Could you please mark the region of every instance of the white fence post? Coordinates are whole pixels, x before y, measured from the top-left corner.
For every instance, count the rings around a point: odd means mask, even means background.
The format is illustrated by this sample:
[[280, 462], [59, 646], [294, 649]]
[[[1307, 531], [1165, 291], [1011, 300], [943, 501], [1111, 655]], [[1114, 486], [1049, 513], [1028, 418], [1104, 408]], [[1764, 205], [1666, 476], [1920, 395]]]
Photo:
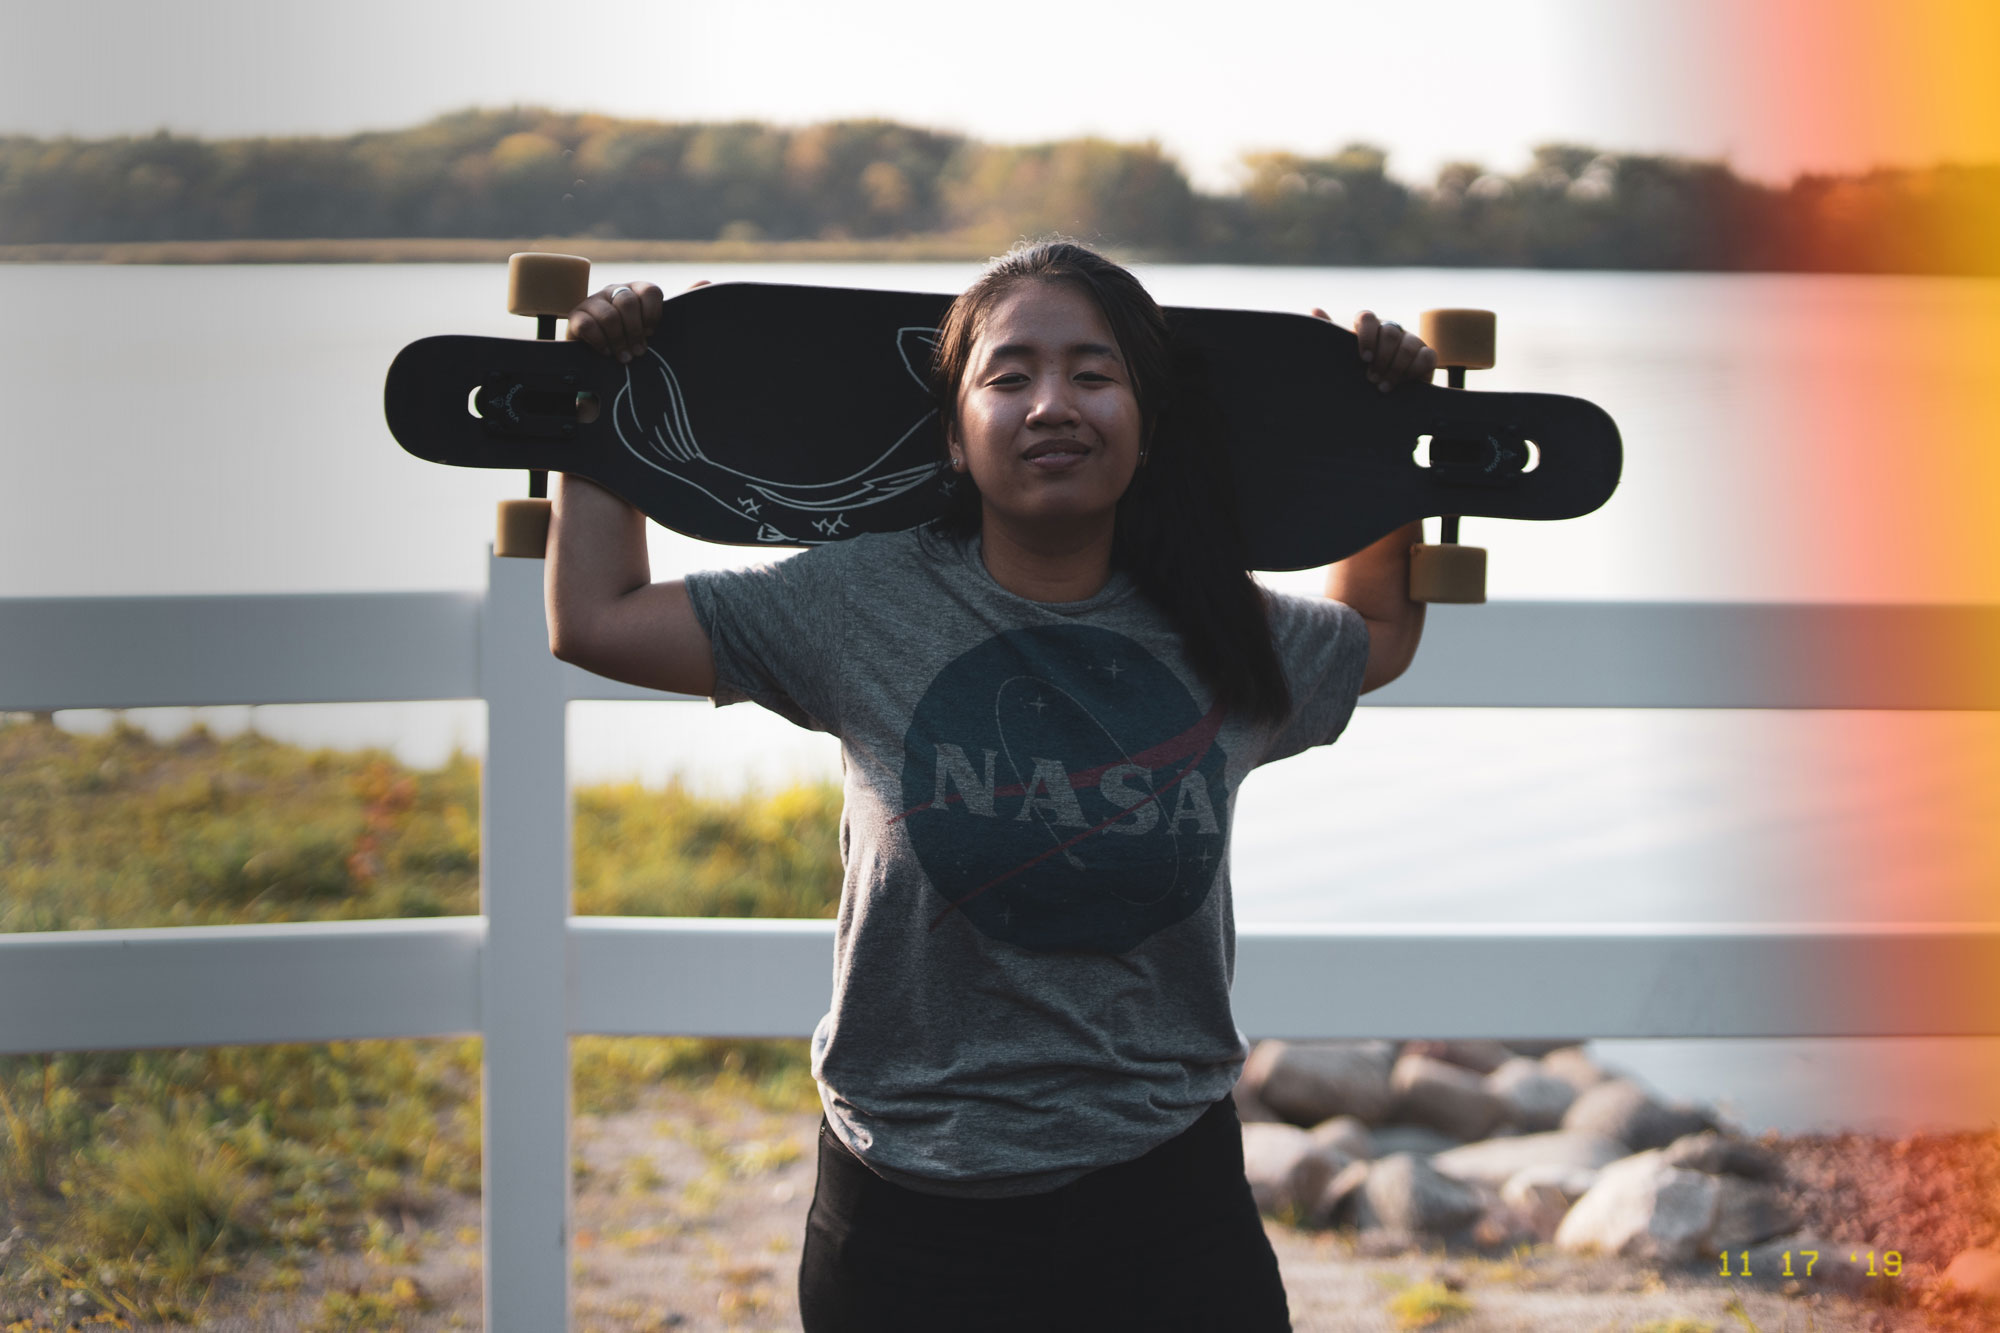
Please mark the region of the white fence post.
[[561, 665], [549, 653], [542, 593], [544, 561], [489, 556], [488, 591], [480, 626], [480, 681], [487, 709], [487, 750], [482, 783], [481, 850], [482, 911], [488, 919], [481, 982], [481, 1024], [483, 1031], [483, 1299], [487, 1333], [556, 1333], [570, 1328], [570, 1242], [571, 1238], [569, 1000], [566, 924], [571, 898], [571, 828], [565, 745], [566, 692]]

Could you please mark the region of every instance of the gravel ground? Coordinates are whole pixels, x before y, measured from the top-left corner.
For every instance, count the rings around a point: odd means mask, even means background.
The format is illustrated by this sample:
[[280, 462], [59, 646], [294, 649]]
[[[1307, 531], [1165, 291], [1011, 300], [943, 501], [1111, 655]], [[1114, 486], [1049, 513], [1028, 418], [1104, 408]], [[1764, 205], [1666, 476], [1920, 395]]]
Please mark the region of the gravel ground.
[[[1437, 1326], [1463, 1332], [1626, 1333], [1653, 1321], [1689, 1320], [1723, 1329], [1971, 1333], [2000, 1328], [2000, 1316], [1939, 1300], [1930, 1283], [1952, 1256], [1968, 1245], [2000, 1243], [2000, 1135], [1878, 1140], [1854, 1135], [1765, 1140], [1788, 1164], [1791, 1202], [1818, 1235], [1857, 1247], [1901, 1251], [1905, 1275], [1874, 1298], [1855, 1299], [1809, 1281], [1747, 1283], [1716, 1276], [1712, 1265], [1665, 1271], [1621, 1260], [1564, 1255], [1544, 1247], [1509, 1255], [1410, 1250], [1382, 1240], [1266, 1225], [1279, 1256], [1298, 1333], [1355, 1333], [1399, 1328], [1391, 1303], [1405, 1286], [1432, 1281], [1470, 1301], [1471, 1310]], [[812, 1193], [817, 1112], [776, 1114], [662, 1089], [631, 1113], [576, 1118], [576, 1250], [572, 1281], [575, 1333], [797, 1329], [795, 1280], [804, 1219]], [[479, 1322], [479, 1201], [453, 1196], [402, 1222], [411, 1253], [398, 1264], [345, 1254], [314, 1261], [289, 1291], [275, 1282], [272, 1265], [259, 1260], [217, 1292], [199, 1326], [223, 1333], [296, 1333], [315, 1328], [477, 1329]], [[374, 1294], [393, 1307], [398, 1278], [407, 1280], [395, 1319], [360, 1322], [328, 1318], [330, 1297]], [[0, 1277], [0, 1329], [7, 1329], [9, 1296], [18, 1291]]]

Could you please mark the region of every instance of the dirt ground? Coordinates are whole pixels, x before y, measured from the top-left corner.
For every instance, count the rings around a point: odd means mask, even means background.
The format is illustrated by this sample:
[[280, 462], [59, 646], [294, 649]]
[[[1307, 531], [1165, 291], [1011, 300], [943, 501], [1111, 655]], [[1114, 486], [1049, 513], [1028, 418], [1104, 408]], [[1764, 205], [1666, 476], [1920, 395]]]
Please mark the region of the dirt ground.
[[[576, 1118], [575, 1259], [571, 1289], [576, 1333], [796, 1330], [795, 1282], [804, 1218], [812, 1197], [817, 1112], [779, 1115], [660, 1088], [636, 1111]], [[1627, 1333], [1659, 1320], [1662, 1328], [1830, 1332], [2000, 1329], [2000, 1315], [1857, 1300], [1801, 1281], [1783, 1289], [1692, 1271], [1662, 1271], [1626, 1261], [1560, 1254], [1546, 1247], [1493, 1256], [1415, 1252], [1337, 1233], [1301, 1231], [1266, 1223], [1281, 1263], [1297, 1333], [1356, 1333], [1403, 1328], [1391, 1304], [1404, 1287], [1435, 1281], [1470, 1302], [1470, 1310], [1434, 1325], [1461, 1333]], [[397, 1263], [355, 1255], [324, 1256], [288, 1280], [261, 1259], [217, 1291], [199, 1326], [222, 1333], [300, 1333], [304, 1330], [379, 1328], [422, 1332], [480, 1328], [479, 1201], [449, 1195], [425, 1215], [402, 1218], [407, 1253]], [[1864, 1241], [1862, 1214], [1884, 1235], [1921, 1224], [1965, 1229], [1949, 1242], [1972, 1241], [1996, 1195], [1973, 1202], [1938, 1182], [1935, 1154], [1850, 1137], [1781, 1143], [1798, 1183], [1794, 1198], [1833, 1239]], [[2000, 1171], [2000, 1146], [1991, 1146], [1979, 1162]], [[1913, 1261], [1911, 1298], [1928, 1273]], [[1972, 1221], [1947, 1222], [1953, 1206]], [[1887, 1162], [1896, 1170], [1858, 1170]]]

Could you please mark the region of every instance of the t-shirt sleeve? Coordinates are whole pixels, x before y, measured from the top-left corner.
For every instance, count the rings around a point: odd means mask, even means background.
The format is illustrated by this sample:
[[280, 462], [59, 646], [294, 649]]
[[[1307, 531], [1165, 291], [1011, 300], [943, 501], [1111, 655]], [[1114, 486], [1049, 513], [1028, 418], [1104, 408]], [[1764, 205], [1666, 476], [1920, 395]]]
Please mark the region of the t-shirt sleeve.
[[847, 615], [846, 543], [828, 543], [769, 564], [743, 569], [688, 573], [684, 580], [695, 615], [709, 637], [717, 677], [713, 700], [717, 706], [751, 700], [805, 728], [840, 734], [841, 658]]
[[1272, 593], [1268, 610], [1275, 645], [1290, 688], [1292, 711], [1271, 739], [1259, 762], [1268, 763], [1335, 740], [1344, 731], [1356, 705], [1369, 651], [1369, 637], [1365, 621], [1354, 609], [1332, 599]]

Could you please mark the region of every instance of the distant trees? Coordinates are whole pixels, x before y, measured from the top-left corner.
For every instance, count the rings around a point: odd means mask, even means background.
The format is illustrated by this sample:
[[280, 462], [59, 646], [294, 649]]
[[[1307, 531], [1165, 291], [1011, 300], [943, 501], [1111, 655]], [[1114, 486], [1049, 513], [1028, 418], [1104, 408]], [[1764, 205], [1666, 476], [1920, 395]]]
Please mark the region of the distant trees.
[[1088, 138], [1029, 145], [997, 145], [885, 121], [846, 121], [790, 129], [757, 123], [669, 124], [517, 108], [458, 112], [409, 129], [326, 139], [199, 140], [166, 134], [99, 141], [0, 138], [0, 243], [280, 238], [605, 236], [680, 239], [960, 237], [970, 248], [999, 249], [1017, 236], [1061, 232], [1166, 258], [1283, 263], [2000, 273], [2000, 166], [1947, 166], [1801, 178], [1782, 188], [1739, 178], [1723, 163], [1546, 144], [1524, 171], [1508, 176], [1469, 162], [1447, 164], [1428, 185], [1393, 179], [1382, 149], [1353, 143], [1321, 157], [1272, 151], [1245, 155], [1243, 188], [1233, 194], [1200, 194], [1161, 147]]

